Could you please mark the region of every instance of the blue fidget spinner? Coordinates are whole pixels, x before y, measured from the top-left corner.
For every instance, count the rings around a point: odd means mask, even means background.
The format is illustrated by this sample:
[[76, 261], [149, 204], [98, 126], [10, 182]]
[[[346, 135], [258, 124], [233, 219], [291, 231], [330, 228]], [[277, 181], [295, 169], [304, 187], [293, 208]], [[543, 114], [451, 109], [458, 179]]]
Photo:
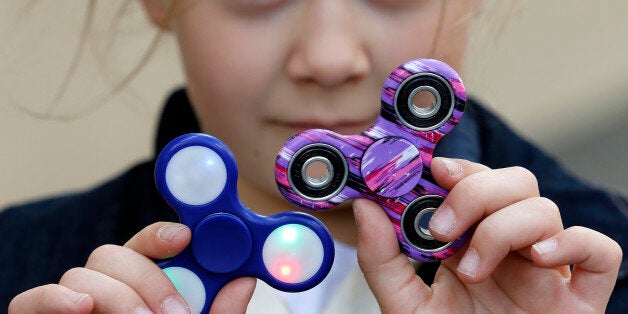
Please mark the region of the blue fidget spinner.
[[228, 147], [218, 139], [205, 134], [188, 134], [176, 138], [165, 147], [157, 158], [155, 173], [157, 188], [167, 203], [175, 209], [181, 222], [192, 230], [191, 242], [185, 250], [176, 256], [158, 263], [195, 313], [207, 312], [219, 290], [230, 281], [239, 277], [256, 277], [263, 280], [276, 289], [294, 292], [307, 290], [315, 286], [323, 280], [331, 268], [334, 256], [333, 241], [326, 227], [312, 215], [296, 212], [287, 212], [269, 216], [263, 216], [256, 214], [242, 204], [237, 194], [237, 168], [234, 157]]

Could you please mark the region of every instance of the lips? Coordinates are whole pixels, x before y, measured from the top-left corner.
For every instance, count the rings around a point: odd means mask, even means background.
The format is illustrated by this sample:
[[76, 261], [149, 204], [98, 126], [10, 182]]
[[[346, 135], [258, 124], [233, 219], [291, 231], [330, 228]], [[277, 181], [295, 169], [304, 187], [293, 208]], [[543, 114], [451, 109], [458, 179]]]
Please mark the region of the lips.
[[344, 135], [356, 134], [365, 130], [373, 124], [375, 119], [363, 119], [359, 120], [353, 119], [345, 119], [331, 118], [329, 119], [292, 119], [288, 120], [274, 119], [269, 119], [270, 123], [286, 128], [292, 129], [295, 134], [309, 129], [325, 129]]
[[296, 134], [309, 129], [326, 129], [342, 135], [351, 135], [360, 133], [372, 126], [381, 111], [381, 104], [355, 95], [361, 96], [365, 93], [349, 93], [345, 92], [334, 98], [334, 94], [308, 95], [288, 99], [300, 99], [300, 101], [287, 101], [285, 97], [282, 102], [269, 102], [272, 106], [264, 108], [262, 115], [265, 122], [286, 132]]

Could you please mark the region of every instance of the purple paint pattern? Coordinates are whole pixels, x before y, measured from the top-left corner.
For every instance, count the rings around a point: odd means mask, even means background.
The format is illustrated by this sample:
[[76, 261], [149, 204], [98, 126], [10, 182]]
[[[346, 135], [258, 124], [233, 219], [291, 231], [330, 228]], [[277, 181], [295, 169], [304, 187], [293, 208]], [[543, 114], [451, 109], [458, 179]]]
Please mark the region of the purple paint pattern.
[[417, 148], [409, 142], [402, 138], [394, 137], [385, 137], [371, 145], [366, 151], [363, 156], [361, 164], [361, 174], [366, 184], [371, 190], [380, 195], [386, 197], [395, 197], [403, 195], [407, 193], [416, 186], [421, 176], [422, 168], [422, 162], [420, 154]]

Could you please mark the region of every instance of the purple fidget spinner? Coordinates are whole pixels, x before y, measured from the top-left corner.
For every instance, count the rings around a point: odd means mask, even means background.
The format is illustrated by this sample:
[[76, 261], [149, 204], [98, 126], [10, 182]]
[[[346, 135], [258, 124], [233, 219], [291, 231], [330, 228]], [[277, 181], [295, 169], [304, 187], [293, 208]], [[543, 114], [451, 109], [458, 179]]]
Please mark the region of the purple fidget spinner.
[[427, 228], [431, 215], [448, 193], [436, 184], [430, 172], [430, 165], [436, 143], [459, 122], [465, 106], [466, 96], [463, 84], [456, 72], [445, 63], [431, 59], [418, 59], [405, 63], [394, 70], [384, 84], [381, 96], [381, 112], [373, 125], [359, 134], [345, 136], [323, 129], [306, 130], [291, 138], [280, 151], [275, 165], [275, 176], [280, 191], [286, 199], [300, 208], [318, 210], [328, 209], [352, 198], [367, 198], [375, 201], [383, 207], [394, 226], [403, 253], [419, 261], [436, 261], [453, 255], [466, 241], [468, 233], [451, 242], [445, 243], [434, 239]]
[[286, 212], [270, 216], [262, 216], [254, 213], [242, 204], [237, 194], [237, 168], [234, 157], [226, 145], [219, 140], [206, 134], [186, 134], [175, 139], [162, 150], [157, 159], [155, 173], [157, 188], [166, 201], [175, 209], [182, 223], [190, 227], [192, 234], [191, 242], [183, 252], [171, 258], [158, 263], [187, 302], [193, 313], [207, 313], [218, 291], [231, 280], [240, 277], [258, 277], [277, 289], [285, 291], [302, 291], [314, 287], [326, 277], [333, 263], [334, 247], [332, 238], [325, 226], [313, 216], [296, 212]]

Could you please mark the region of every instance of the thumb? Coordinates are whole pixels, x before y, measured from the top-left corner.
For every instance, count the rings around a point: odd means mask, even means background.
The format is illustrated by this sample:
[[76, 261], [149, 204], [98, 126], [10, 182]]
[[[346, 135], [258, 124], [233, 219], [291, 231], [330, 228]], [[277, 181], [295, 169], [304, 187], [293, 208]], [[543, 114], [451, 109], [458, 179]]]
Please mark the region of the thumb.
[[172, 257], [184, 250], [191, 240], [191, 232], [189, 228], [182, 224], [170, 222], [157, 222], [146, 227], [131, 238], [124, 246], [130, 248], [139, 253], [150, 258], [161, 259]]
[[364, 199], [356, 199], [353, 204], [354, 214], [358, 230], [358, 261], [367, 282], [378, 302], [382, 312], [407, 312], [413, 309], [417, 309], [431, 294], [430, 289], [416, 274], [414, 268], [408, 258], [400, 252], [398, 241], [392, 224], [382, 208], [374, 202]]
[[230, 282], [222, 288], [216, 296], [211, 306], [210, 313], [245, 313], [249, 302], [254, 291], [256, 282], [255, 278], [249, 277], [241, 277]]

